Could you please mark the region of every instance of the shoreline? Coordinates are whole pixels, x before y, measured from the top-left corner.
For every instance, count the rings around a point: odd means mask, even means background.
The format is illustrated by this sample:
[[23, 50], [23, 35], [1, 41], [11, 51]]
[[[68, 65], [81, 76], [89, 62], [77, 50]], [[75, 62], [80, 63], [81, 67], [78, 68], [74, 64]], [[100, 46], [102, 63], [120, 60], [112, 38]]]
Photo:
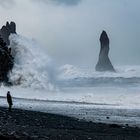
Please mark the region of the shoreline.
[[139, 140], [140, 138], [140, 128], [134, 127], [124, 126], [113, 124], [109, 124], [99, 123], [89, 122], [82, 120], [76, 119], [71, 117], [67, 117], [62, 115], [58, 115], [34, 111], [30, 111], [19, 109], [13, 109], [12, 112], [8, 112], [8, 109], [4, 107], [0, 107], [0, 138], [7, 139], [38, 139], [66, 140], [70, 140], [74, 139], [79, 140], [88, 140], [93, 139], [100, 140], [104, 139], [105, 140], [123, 140], [121, 139], [130, 140]]
[[[140, 109], [130, 109], [120, 108], [118, 105], [118, 108], [114, 106], [106, 105], [96, 105], [82, 104], [63, 102], [55, 102], [38, 100], [30, 99], [14, 98], [13, 96], [13, 108], [17, 108], [18, 109], [34, 111], [47, 113], [56, 114], [72, 117], [83, 120], [88, 121], [96, 122], [97, 123], [116, 124], [125, 126], [127, 124], [132, 127], [139, 127], [140, 129]], [[0, 98], [0, 106], [4, 107], [8, 107], [8, 105], [5, 96], [4, 98]]]

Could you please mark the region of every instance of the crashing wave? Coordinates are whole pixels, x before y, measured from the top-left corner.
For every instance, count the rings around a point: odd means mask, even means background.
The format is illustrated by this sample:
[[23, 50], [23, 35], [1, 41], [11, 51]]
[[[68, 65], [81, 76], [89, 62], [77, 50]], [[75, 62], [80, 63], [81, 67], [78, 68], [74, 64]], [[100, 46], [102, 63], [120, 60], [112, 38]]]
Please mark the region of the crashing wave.
[[37, 42], [38, 41], [28, 39], [22, 36], [14, 34], [13, 34], [9, 36], [10, 42], [10, 46], [12, 49], [12, 51], [11, 52], [14, 58], [15, 63], [12, 71], [9, 75], [9, 79], [11, 83], [12, 82], [13, 85], [20, 85], [23, 87], [44, 88], [49, 89], [47, 90], [53, 89], [53, 85], [51, 81], [51, 78], [49, 73], [51, 68], [51, 61], [43, 47], [40, 46]]
[[121, 78], [119, 77], [126, 78], [133, 78], [135, 77], [140, 78], [140, 66], [116, 66], [116, 73], [108, 72], [101, 72], [93, 71], [92, 69], [86, 68], [82, 68], [67, 64], [62, 66], [59, 69], [60, 74], [59, 77], [61, 79], [67, 79], [84, 78]]

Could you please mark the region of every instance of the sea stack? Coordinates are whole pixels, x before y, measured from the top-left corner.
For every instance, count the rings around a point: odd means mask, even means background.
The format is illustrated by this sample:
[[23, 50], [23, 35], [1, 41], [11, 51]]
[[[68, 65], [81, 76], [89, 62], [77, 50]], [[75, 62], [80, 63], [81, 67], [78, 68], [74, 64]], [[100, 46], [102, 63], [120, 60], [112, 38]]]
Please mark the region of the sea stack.
[[95, 67], [96, 71], [102, 71], [100, 72], [104, 71], [108, 71], [115, 72], [115, 70], [112, 64], [111, 63], [111, 62], [108, 55], [109, 53], [109, 39], [107, 33], [104, 31], [102, 31], [100, 38], [100, 42], [101, 46], [99, 56], [98, 63], [96, 65], [96, 69]]
[[12, 70], [14, 63], [14, 59], [11, 53], [12, 48], [8, 47], [10, 44], [9, 38], [10, 34], [15, 33], [16, 35], [16, 24], [13, 22], [9, 23], [8, 21], [5, 26], [3, 26], [0, 30], [0, 82], [3, 82], [7, 84], [9, 83], [8, 75], [11, 70]]

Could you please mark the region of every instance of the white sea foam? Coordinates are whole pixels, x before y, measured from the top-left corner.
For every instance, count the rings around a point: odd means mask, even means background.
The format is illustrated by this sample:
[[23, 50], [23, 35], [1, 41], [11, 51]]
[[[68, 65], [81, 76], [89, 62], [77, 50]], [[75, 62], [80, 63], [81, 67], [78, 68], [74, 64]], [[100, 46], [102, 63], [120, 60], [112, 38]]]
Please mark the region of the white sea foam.
[[92, 68], [81, 68], [71, 65], [67, 64], [62, 66], [61, 66], [59, 70], [60, 72], [59, 78], [66, 79], [70, 79], [82, 77], [87, 78], [98, 78], [105, 77], [103, 78], [107, 77], [112, 78], [110, 77], [115, 78], [119, 77], [126, 78], [139, 77], [140, 79], [140, 66], [136, 65], [135, 67], [135, 65], [119, 66], [115, 66], [116, 70], [115, 74], [114, 72], [98, 72], [94, 70], [96, 69]]
[[[39, 45], [35, 40], [25, 38], [19, 35], [11, 35], [10, 40], [12, 51], [12, 55], [14, 56], [15, 60], [14, 68], [13, 69], [9, 76], [10, 80], [14, 85], [14, 86], [10, 88], [6, 87], [2, 87], [0, 95], [5, 96], [7, 90], [11, 90], [13, 97], [47, 100], [63, 101], [74, 102], [88, 103], [107, 104], [115, 104], [119, 106], [131, 106], [140, 108], [140, 104], [139, 100], [140, 94], [139, 95], [140, 87], [140, 66], [115, 66], [116, 70], [116, 73], [108, 72], [97, 72], [92, 68], [82, 68], [67, 64], [60, 67], [55, 72], [52, 66], [52, 62], [48, 56], [44, 48]], [[55, 83], [60, 90], [53, 90]], [[57, 77], [53, 76], [57, 74]], [[33, 89], [38, 89], [37, 91]]]
[[13, 35], [10, 36], [10, 46], [12, 49], [12, 55], [13, 55], [15, 59], [13, 60], [15, 61], [13, 70], [12, 71], [9, 76], [11, 82], [15, 85], [19, 85], [23, 87], [27, 87], [40, 88], [52, 89], [52, 84], [50, 81], [50, 73], [51, 61], [46, 52], [41, 45], [38, 44], [37, 41], [36, 41], [32, 39], [28, 39], [22, 36], [13, 34]]
[[41, 46], [38, 42], [32, 39], [28, 39], [22, 36], [13, 34], [15, 35], [10, 35], [10, 46], [12, 49], [12, 55], [14, 56], [15, 60], [14, 67], [12, 71], [9, 75], [10, 81], [15, 85], [19, 85], [23, 87], [44, 88], [49, 90], [54, 88], [53, 86], [54, 82], [56, 79], [54, 78], [57, 72], [57, 81], [59, 87], [59, 79], [63, 85], [62, 80], [65, 80], [64, 86], [65, 86], [66, 80], [72, 79], [74, 80], [67, 84], [69, 85], [79, 86], [86, 86], [86, 87], [90, 86], [99, 85], [103, 83], [113, 84], [119, 83], [123, 84], [123, 81], [125, 84], [130, 83], [140, 83], [140, 66], [115, 66], [116, 70], [116, 73], [108, 72], [97, 72], [92, 68], [81, 68], [71, 65], [67, 64], [60, 67], [56, 72], [52, 66], [52, 63], [46, 52], [45, 48]]

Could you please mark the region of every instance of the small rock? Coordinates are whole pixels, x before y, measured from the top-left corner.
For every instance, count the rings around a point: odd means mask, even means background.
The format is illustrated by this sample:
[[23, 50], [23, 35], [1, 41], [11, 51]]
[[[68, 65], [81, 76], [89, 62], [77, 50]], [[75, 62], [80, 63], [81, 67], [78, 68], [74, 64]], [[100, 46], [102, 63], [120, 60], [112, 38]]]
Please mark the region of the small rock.
[[110, 119], [111, 118], [107, 116], [106, 119]]

